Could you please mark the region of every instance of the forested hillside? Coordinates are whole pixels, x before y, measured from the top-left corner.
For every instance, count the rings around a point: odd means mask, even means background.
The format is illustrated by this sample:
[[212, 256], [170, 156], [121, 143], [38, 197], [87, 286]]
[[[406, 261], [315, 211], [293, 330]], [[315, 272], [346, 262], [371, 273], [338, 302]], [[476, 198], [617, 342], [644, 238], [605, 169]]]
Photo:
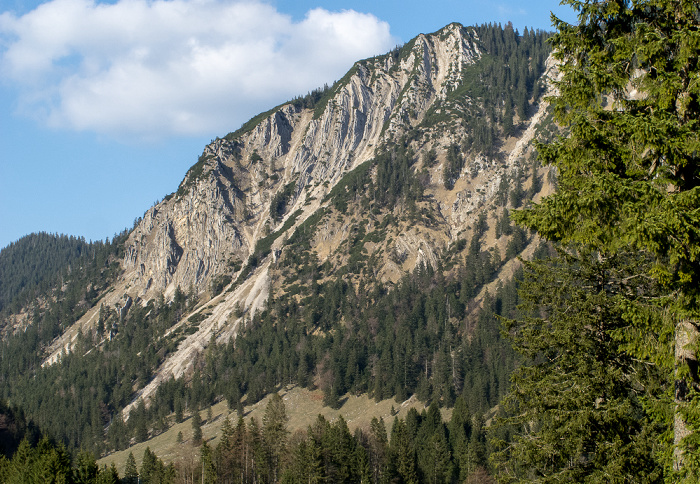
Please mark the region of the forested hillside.
[[[228, 424], [216, 450], [203, 443], [195, 462], [170, 464], [147, 452], [141, 482], [169, 482], [188, 473], [206, 482], [233, 476], [243, 482], [349, 481], [456, 482], [489, 478], [490, 434], [506, 439], [511, 429], [491, 426], [520, 358], [501, 334], [503, 318], [521, 319], [518, 290], [522, 273], [520, 258], [535, 259], [553, 254], [551, 247], [511, 222], [510, 214], [553, 191], [556, 175], [538, 164], [532, 138], [549, 139], [558, 131], [541, 99], [547, 88], [548, 33], [490, 25], [467, 28], [453, 23], [435, 34], [423, 35], [383, 56], [359, 61], [343, 80], [258, 116], [238, 130], [209, 144], [176, 191], [147, 211], [131, 230], [103, 243], [43, 234], [29, 236], [0, 252], [4, 333], [0, 363], [0, 397], [19, 407], [55, 441], [25, 442], [13, 459], [1, 462], [0, 475], [12, 481], [57, 458], [68, 482], [113, 482], [115, 471], [94, 467], [94, 458], [144, 442], [223, 400], [237, 416], [237, 425]], [[367, 394], [377, 401], [393, 398], [397, 404], [416, 397], [427, 409], [393, 421], [375, 420], [352, 435], [344, 421], [318, 421], [307, 429], [287, 429], [285, 421], [245, 422], [243, 409], [290, 385], [322, 391], [324, 405], [341, 409], [347, 395]], [[386, 102], [378, 107], [368, 101], [371, 95]], [[444, 422], [439, 409], [455, 409]], [[129, 463], [127, 481], [138, 470]]]
[[[8, 315], [16, 314], [35, 303], [38, 298], [45, 297], [58, 287], [64, 292], [62, 313], [73, 319], [79, 314], [81, 301], [89, 306], [112, 279], [118, 270], [118, 261], [122, 256], [119, 251], [123, 249], [123, 234], [112, 242], [88, 242], [80, 238], [39, 233], [26, 236], [0, 251], [0, 312], [5, 320]], [[94, 288], [84, 289], [93, 284]], [[65, 283], [68, 287], [62, 288]]]

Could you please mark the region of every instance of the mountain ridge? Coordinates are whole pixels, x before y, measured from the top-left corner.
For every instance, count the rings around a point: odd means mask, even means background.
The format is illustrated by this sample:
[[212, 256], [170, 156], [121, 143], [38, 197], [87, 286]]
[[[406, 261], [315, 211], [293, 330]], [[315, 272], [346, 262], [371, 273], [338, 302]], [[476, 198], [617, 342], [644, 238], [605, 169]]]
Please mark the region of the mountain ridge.
[[[139, 330], [130, 325], [162, 310], [169, 315], [153, 343], [161, 350], [148, 358], [156, 366], [123, 385], [130, 390], [128, 402], [112, 403], [112, 411], [121, 410], [124, 419], [154, 398], [161, 387], [178, 379], [194, 382], [204, 354], [260, 324], [258, 315], [285, 303], [304, 308], [315, 295], [342, 285], [362, 297], [384, 294], [410, 274], [426, 270], [457, 275], [467, 259], [477, 257], [496, 274], [479, 275], [479, 284], [459, 295], [459, 305], [467, 304], [465, 327], [472, 331], [480, 306], [516, 271], [518, 254], [529, 258], [539, 241], [511, 227], [507, 211], [554, 189], [551, 174], [536, 164], [531, 139], [554, 130], [542, 97], [547, 77], [553, 75], [553, 65], [547, 62], [541, 33], [520, 37], [512, 30], [451, 24], [436, 33], [420, 36], [388, 54], [357, 62], [345, 77], [310, 100], [293, 100], [255, 117], [240, 129], [209, 143], [175, 192], [150, 208], [124, 237], [119, 274], [74, 321], [63, 322], [61, 334], [41, 352], [46, 371], [74, 352], [100, 352], [124, 335]], [[334, 330], [311, 314], [308, 335], [330, 335]], [[314, 382], [328, 391], [327, 370], [320, 362]], [[501, 58], [493, 54], [495, 44], [506, 46]], [[446, 323], [462, 324], [447, 312]], [[435, 362], [423, 361], [426, 376]], [[342, 318], [333, 324], [353, 325]], [[170, 315], [168, 305], [179, 308]]]
[[[189, 170], [175, 195], [148, 210], [129, 236], [124, 259], [125, 274], [113, 293], [117, 300], [108, 301], [117, 306], [126, 298], [146, 301], [162, 291], [167, 298], [173, 295], [177, 287], [194, 289], [199, 294], [207, 290], [214, 277], [221, 274], [231, 257], [238, 258], [242, 267], [264, 235], [284, 226], [300, 206], [303, 214], [285, 233], [289, 236], [297, 226], [321, 208], [321, 201], [344, 175], [375, 156], [377, 146], [420, 124], [436, 100], [444, 100], [459, 84], [459, 75], [480, 56], [475, 32], [455, 23], [431, 35], [421, 34], [395, 54], [360, 61], [332, 88], [324, 110], [300, 110], [291, 103], [282, 104], [251, 129], [216, 140], [206, 147], [198, 163]], [[163, 380], [184, 375], [196, 354], [202, 353], [214, 333], [221, 342], [235, 335], [242, 320], [228, 321], [238, 303], [250, 317], [265, 304], [269, 290], [269, 260], [256, 270], [252, 280], [221, 297], [216, 310], [202, 322], [197, 333], [189, 336], [176, 356], [165, 362], [158, 374], [138, 396], [149, 397]], [[436, 246], [445, 246], [476, 217], [468, 212], [494, 195], [500, 182], [499, 175], [483, 183], [475, 202], [460, 197], [463, 191], [451, 190], [459, 194], [450, 207], [446, 200], [440, 210], [444, 218], [450, 217], [450, 237], [440, 242], [405, 233], [397, 242], [400, 251], [412, 254], [413, 267], [422, 263], [437, 264]], [[279, 194], [289, 182], [295, 184], [284, 215], [279, 221], [266, 217], [274, 194]], [[530, 123], [516, 149], [507, 155], [506, 171], [515, 169], [514, 164], [533, 135], [534, 124]], [[68, 333], [56, 343], [46, 362], [56, 361], [64, 350], [69, 350]], [[496, 161], [477, 156], [473, 162], [480, 172]], [[85, 332], [94, 323], [96, 311], [78, 323]], [[432, 146], [450, 143], [452, 134], [440, 127], [439, 132], [448, 134]], [[394, 279], [410, 267], [389, 269]], [[280, 238], [271, 243], [274, 250], [281, 249]], [[545, 112], [540, 109], [532, 119], [539, 121]], [[131, 406], [125, 408], [125, 417], [137, 402], [136, 398]], [[440, 177], [438, 165], [431, 176]], [[278, 180], [270, 182], [270, 175], [278, 175]], [[203, 314], [203, 307], [192, 314]], [[369, 101], [381, 96], [381, 102]]]

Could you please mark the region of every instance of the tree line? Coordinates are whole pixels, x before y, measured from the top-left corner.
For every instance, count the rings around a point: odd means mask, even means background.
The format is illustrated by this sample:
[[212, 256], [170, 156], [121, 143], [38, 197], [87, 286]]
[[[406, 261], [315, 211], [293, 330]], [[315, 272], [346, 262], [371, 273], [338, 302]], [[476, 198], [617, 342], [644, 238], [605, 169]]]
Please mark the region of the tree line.
[[128, 457], [121, 478], [114, 464], [99, 468], [92, 453], [83, 450], [74, 456], [61, 444], [56, 444], [44, 436], [33, 445], [28, 438], [23, 439], [11, 458], [0, 456], [0, 481], [5, 482], [62, 482], [70, 484], [160, 484], [196, 482], [210, 483], [295, 483], [322, 482], [423, 483], [492, 482], [486, 470], [488, 456], [491, 451], [484, 422], [480, 416], [470, 414], [465, 401], [458, 397], [450, 420], [444, 420], [436, 403], [419, 412], [412, 407], [404, 418], [394, 417], [389, 429], [383, 419], [373, 418], [369, 424], [352, 432], [342, 417], [330, 422], [320, 414], [307, 429], [289, 430], [287, 411], [282, 397], [275, 392], [268, 402], [261, 422], [252, 417], [247, 423], [241, 415], [234, 426], [227, 416], [216, 446], [199, 438], [190, 442], [179, 443], [186, 453], [196, 452], [196, 459], [182, 459], [166, 464], [149, 448], [145, 450], [139, 468], [132, 452]]

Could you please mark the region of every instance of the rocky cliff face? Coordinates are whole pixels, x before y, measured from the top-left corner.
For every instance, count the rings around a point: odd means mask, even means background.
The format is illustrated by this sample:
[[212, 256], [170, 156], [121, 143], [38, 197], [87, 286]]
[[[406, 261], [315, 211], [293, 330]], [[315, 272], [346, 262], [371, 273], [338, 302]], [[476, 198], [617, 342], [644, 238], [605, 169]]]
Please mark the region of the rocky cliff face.
[[[499, 258], [508, 250], [509, 238], [496, 228], [513, 183], [535, 197], [551, 189], [541, 168], [534, 167], [530, 141], [547, 118], [545, 106], [534, 104], [511, 135], [503, 135], [488, 154], [468, 147], [466, 140], [477, 138], [476, 129], [468, 120], [479, 116], [478, 99], [460, 91], [483, 54], [483, 43], [474, 29], [451, 24], [435, 34], [421, 35], [403, 47], [386, 55], [357, 62], [350, 72], [310, 106], [298, 101], [287, 103], [251, 120], [239, 130], [206, 146], [198, 162], [189, 170], [176, 193], [149, 209], [128, 237], [121, 280], [102, 302], [122, 307], [126, 296], [138, 304], [163, 294], [168, 300], [178, 288], [199, 295], [203, 302], [187, 317], [198, 316], [199, 329], [180, 343], [176, 352], [169, 356], [154, 379], [138, 395], [148, 397], [164, 379], [184, 374], [214, 335], [218, 341], [227, 341], [265, 302], [271, 291], [286, 291], [284, 260], [292, 249], [286, 242], [304, 224], [310, 252], [318, 263], [341, 267], [348, 262], [350, 247], [359, 232], [376, 234], [362, 239], [361, 258], [372, 261], [364, 274], [390, 284], [420, 265], [437, 266], [443, 254], [463, 250], [465, 242], [476, 237]], [[400, 145], [412, 160], [407, 169], [419, 182], [422, 195], [410, 208], [404, 202], [380, 209], [360, 193], [345, 210], [333, 204], [333, 191], [351, 171]], [[48, 360], [53, 362], [64, 349], [69, 350], [77, 330], [73, 329], [58, 339]], [[95, 325], [96, 311], [88, 312], [75, 328]], [[462, 164], [455, 170], [449, 149], [461, 150]], [[369, 167], [369, 177], [379, 183], [378, 167]], [[225, 288], [219, 295], [211, 290], [216, 282]], [[350, 275], [347, 279], [358, 284], [363, 275]]]
[[458, 84], [463, 70], [480, 56], [474, 33], [455, 24], [432, 36], [421, 35], [399, 53], [358, 62], [346, 77], [333, 87], [326, 99], [313, 109], [301, 109], [290, 103], [275, 110], [249, 131], [219, 139], [206, 147], [198, 165], [189, 172], [177, 193], [149, 210], [129, 237], [124, 265], [133, 295], [145, 299], [161, 293], [171, 296], [178, 285], [184, 290], [192, 288], [198, 293], [206, 291], [214, 278], [224, 273], [230, 261], [245, 262], [258, 240], [283, 222], [270, 217], [270, 203], [290, 182], [295, 184], [285, 203], [285, 213], [292, 213], [311, 197], [324, 196], [344, 174], [375, 155], [377, 148], [411, 126], [420, 123], [428, 108]]
[[171, 198], [149, 209], [130, 235], [123, 264], [126, 270], [125, 276], [136, 292], [134, 296], [146, 297], [153, 294], [164, 293], [168, 298], [178, 286], [185, 290], [192, 288], [202, 291], [215, 275], [223, 273], [231, 257], [243, 258], [247, 256], [248, 242], [242, 235], [236, 220], [242, 220], [245, 207], [229, 168], [218, 161], [208, 149], [202, 159], [208, 161], [206, 174], [197, 180], [191, 172], [187, 190], [182, 190], [180, 195]]

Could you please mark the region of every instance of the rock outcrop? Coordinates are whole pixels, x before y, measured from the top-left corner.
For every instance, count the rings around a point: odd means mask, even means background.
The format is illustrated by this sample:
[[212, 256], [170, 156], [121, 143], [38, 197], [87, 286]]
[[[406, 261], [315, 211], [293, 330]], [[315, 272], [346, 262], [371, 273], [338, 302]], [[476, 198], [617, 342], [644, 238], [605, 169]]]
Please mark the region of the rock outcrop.
[[358, 62], [344, 79], [338, 82], [314, 109], [302, 109], [290, 103], [277, 108], [247, 132], [234, 133], [207, 146], [198, 164], [188, 174], [175, 195], [150, 209], [131, 234], [124, 263], [133, 294], [147, 299], [161, 292], [171, 297], [176, 287], [201, 293], [207, 290], [213, 278], [224, 273], [232, 260], [244, 263], [261, 237], [280, 224], [277, 220], [270, 220], [270, 201], [290, 183], [296, 184], [286, 203], [286, 213], [291, 213], [309, 198], [305, 189], [317, 187], [312, 196], [324, 196], [344, 174], [376, 155], [377, 148], [408, 127], [420, 123], [428, 108], [459, 84], [463, 70], [480, 57], [474, 32], [453, 23], [438, 34], [418, 36], [411, 45], [397, 53]]

